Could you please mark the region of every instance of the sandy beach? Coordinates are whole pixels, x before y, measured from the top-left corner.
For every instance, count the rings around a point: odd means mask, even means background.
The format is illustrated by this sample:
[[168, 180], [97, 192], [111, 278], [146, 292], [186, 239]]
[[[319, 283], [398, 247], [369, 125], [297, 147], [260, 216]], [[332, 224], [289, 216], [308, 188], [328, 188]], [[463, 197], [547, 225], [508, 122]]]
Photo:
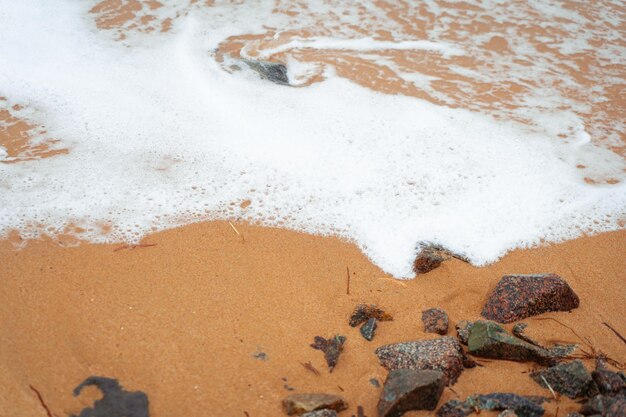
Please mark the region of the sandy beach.
[[[575, 354], [592, 371], [595, 356], [605, 356], [620, 370], [626, 361], [626, 246], [624, 53], [624, 6], [614, 2], [511, 2], [493, 7], [477, 2], [301, 2], [108, 0], [86, 2], [25, 0], [0, 10], [0, 199], [0, 417], [60, 417], [77, 415], [103, 396], [93, 385], [75, 397], [73, 390], [89, 376], [113, 377], [127, 390], [146, 394], [151, 417], [273, 417], [286, 415], [280, 402], [293, 393], [320, 392], [341, 395], [350, 405], [340, 416], [374, 417], [387, 372], [379, 363], [374, 349], [387, 344], [436, 338], [423, 330], [422, 310], [441, 307], [451, 318], [447, 335], [456, 337], [455, 324], [479, 319], [489, 294], [504, 275], [554, 273], [563, 278], [580, 298], [580, 306], [569, 312], [552, 312], [525, 319], [528, 335], [544, 345], [577, 343]], [[553, 394], [528, 377], [536, 363], [477, 358], [478, 366], [464, 370], [457, 383], [445, 389], [438, 405], [474, 394], [500, 392], [549, 397], [544, 417], [562, 417], [581, 408], [577, 401]], [[410, 267], [421, 242], [435, 242], [467, 257], [471, 263], [452, 258], [430, 272], [413, 277]], [[395, 318], [378, 324], [375, 339], [367, 342], [347, 321], [358, 303], [376, 304]], [[330, 373], [322, 352], [311, 347], [315, 337], [332, 338], [338, 334], [348, 338], [337, 365]], [[435, 411], [410, 411], [406, 416], [434, 416]]]
[[[580, 307], [571, 312], [551, 313], [528, 319], [529, 334], [543, 343], [565, 342], [582, 343], [566, 328], [545, 318], [555, 318], [592, 342], [595, 349], [623, 363], [626, 358], [626, 345], [601, 323], [607, 322], [626, 335], [625, 272], [626, 233], [610, 233], [530, 250], [517, 250], [488, 267], [477, 268], [452, 259], [439, 268], [414, 280], [398, 281], [385, 274], [367, 260], [354, 245], [335, 239], [236, 223], [241, 239], [226, 221], [197, 224], [148, 236], [142, 243], [153, 245], [131, 249], [118, 245], [82, 245], [64, 248], [61, 241], [29, 241], [22, 250], [14, 249], [19, 240], [1, 242], [0, 263], [4, 265], [0, 292], [2, 391], [0, 410], [2, 416], [47, 415], [29, 385], [37, 388], [55, 416], [77, 413], [99, 396], [95, 388], [74, 399], [71, 390], [89, 375], [113, 376], [129, 391], [141, 390], [149, 395], [151, 415], [158, 416], [274, 416], [282, 415], [281, 400], [293, 392], [328, 392], [342, 395], [351, 406], [344, 415], [356, 414], [356, 407], [362, 405], [367, 416], [373, 416], [380, 392], [369, 380], [374, 378], [383, 383], [386, 373], [373, 353], [376, 347], [390, 343], [435, 337], [422, 331], [421, 311], [431, 307], [445, 308], [451, 319], [449, 334], [455, 335], [453, 325], [461, 320], [478, 319], [487, 296], [503, 274], [554, 272], [564, 277], [581, 298]], [[465, 370], [456, 384], [445, 391], [441, 401], [477, 393], [498, 391], [551, 396], [526, 374], [535, 364], [476, 359], [484, 366]], [[375, 340], [368, 342], [347, 321], [358, 302], [376, 303], [394, 315], [394, 321], [380, 323]], [[315, 336], [333, 337], [336, 333], [347, 336], [346, 348], [333, 372], [329, 374], [322, 353], [309, 347]], [[563, 396], [559, 401], [546, 404], [547, 416], [565, 415], [579, 406]], [[316, 376], [301, 365], [309, 361], [322, 375]], [[351, 270], [350, 294], [346, 294], [346, 267]], [[433, 412], [416, 412], [406, 415], [427, 416]], [[265, 360], [254, 357], [265, 352]]]

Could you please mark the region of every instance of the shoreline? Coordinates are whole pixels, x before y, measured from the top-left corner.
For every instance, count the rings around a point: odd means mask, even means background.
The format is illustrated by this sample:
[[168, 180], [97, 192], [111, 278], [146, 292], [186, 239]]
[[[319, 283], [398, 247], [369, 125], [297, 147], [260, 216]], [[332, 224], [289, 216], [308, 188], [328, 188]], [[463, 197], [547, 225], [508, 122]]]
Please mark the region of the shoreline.
[[[91, 374], [116, 378], [127, 391], [141, 390], [149, 396], [151, 416], [183, 415], [192, 416], [221, 415], [246, 416], [284, 415], [279, 403], [289, 394], [301, 392], [326, 392], [342, 395], [351, 407], [340, 415], [356, 414], [356, 406], [363, 406], [366, 416], [373, 416], [380, 392], [369, 380], [375, 378], [382, 385], [386, 374], [373, 353], [375, 348], [384, 344], [435, 337], [422, 331], [421, 311], [435, 306], [446, 310], [450, 317], [449, 335], [456, 336], [454, 325], [462, 320], [476, 320], [490, 291], [504, 274], [553, 272], [563, 277], [581, 298], [580, 307], [571, 312], [547, 313], [539, 317], [552, 317], [573, 328], [605, 354], [623, 362], [626, 357], [626, 346], [601, 322], [605, 321], [626, 335], [624, 295], [626, 278], [626, 229], [537, 248], [512, 251], [497, 262], [480, 268], [452, 259], [429, 273], [407, 281], [394, 280], [371, 263], [356, 247], [337, 238], [308, 235], [287, 230], [235, 224], [245, 241], [225, 221], [200, 223], [156, 233], [142, 240], [143, 247], [119, 249], [122, 245], [82, 245], [63, 248], [51, 240], [31, 241], [17, 252], [10, 240], [0, 241], [0, 258], [3, 268], [1, 308], [0, 382], [5, 388], [0, 396], [0, 414], [8, 416], [46, 415], [29, 384], [38, 390], [52, 412], [59, 415], [77, 413], [100, 395], [93, 386], [75, 399], [70, 391]], [[534, 364], [478, 359], [483, 366], [465, 370], [456, 385], [445, 391], [439, 405], [453, 398], [496, 391], [551, 396], [525, 374]], [[392, 314], [395, 321], [380, 323], [375, 339], [368, 343], [347, 320], [358, 302], [375, 303]], [[553, 321], [529, 318], [529, 334], [543, 343], [578, 342], [572, 332]], [[347, 336], [346, 348], [333, 372], [329, 373], [321, 353], [309, 347], [315, 336], [331, 337], [337, 333]], [[558, 404], [560, 416], [579, 408], [574, 401], [562, 397]], [[316, 376], [301, 365], [309, 361], [322, 375]], [[351, 271], [350, 294], [346, 294], [346, 267]], [[556, 403], [546, 404], [546, 415], [554, 415]], [[415, 412], [406, 415], [425, 416], [433, 413]]]

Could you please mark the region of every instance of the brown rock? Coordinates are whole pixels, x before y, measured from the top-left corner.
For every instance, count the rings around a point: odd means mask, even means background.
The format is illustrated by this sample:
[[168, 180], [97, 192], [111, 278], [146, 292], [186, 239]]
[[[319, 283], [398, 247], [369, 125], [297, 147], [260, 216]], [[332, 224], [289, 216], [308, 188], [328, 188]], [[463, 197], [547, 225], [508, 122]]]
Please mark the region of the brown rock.
[[444, 376], [441, 371], [425, 370], [398, 369], [390, 372], [385, 382], [378, 405], [378, 413], [380, 417], [401, 417], [405, 412], [413, 410], [434, 410], [436, 407], [445, 385], [444, 380]]
[[541, 274], [539, 275], [507, 275], [502, 278], [491, 294], [481, 314], [485, 318], [502, 323], [508, 323], [547, 312], [556, 311], [568, 311], [579, 306], [579, 298], [565, 281], [555, 274]]
[[342, 397], [336, 395], [319, 393], [305, 393], [301, 394], [293, 394], [287, 397], [283, 401], [283, 408], [288, 415], [300, 415], [314, 411], [327, 409], [328, 410], [341, 411], [348, 408], [348, 405]]
[[346, 340], [346, 337], [337, 335], [333, 337], [328, 339], [318, 336], [314, 337], [314, 343], [309, 345], [315, 349], [320, 350], [324, 353], [325, 359], [329, 367], [331, 373], [337, 363], [339, 356], [343, 350], [343, 346]]
[[451, 385], [455, 383], [463, 370], [463, 353], [460, 345], [457, 339], [448, 336], [430, 340], [424, 340], [407, 342], [387, 345], [379, 347], [375, 352], [379, 359], [381, 365], [390, 371], [403, 368], [417, 370], [425, 369], [442, 371], [444, 373], [446, 385]]
[[442, 335], [446, 334], [448, 330], [449, 321], [447, 313], [443, 310], [438, 308], [431, 308], [422, 312], [422, 321], [424, 325], [424, 331], [428, 333], [434, 333]]

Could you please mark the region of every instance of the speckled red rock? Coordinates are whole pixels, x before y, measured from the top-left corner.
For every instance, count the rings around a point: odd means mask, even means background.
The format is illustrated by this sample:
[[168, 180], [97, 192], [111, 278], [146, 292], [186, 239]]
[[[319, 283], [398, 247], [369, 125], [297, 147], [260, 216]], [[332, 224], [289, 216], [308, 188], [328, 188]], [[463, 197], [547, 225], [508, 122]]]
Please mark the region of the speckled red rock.
[[428, 333], [434, 333], [444, 335], [448, 332], [449, 321], [447, 313], [443, 310], [438, 308], [431, 308], [422, 312], [422, 320], [424, 327], [424, 331]]
[[541, 274], [537, 275], [507, 275], [502, 278], [491, 294], [481, 313], [483, 317], [502, 323], [508, 323], [547, 312], [556, 311], [569, 311], [579, 306], [579, 298], [569, 285], [560, 276], [553, 274]]
[[438, 370], [444, 373], [446, 385], [451, 385], [455, 383], [463, 370], [463, 351], [457, 339], [452, 337], [447, 336], [435, 339], [406, 342], [382, 346], [375, 350], [375, 354], [377, 355], [381, 365], [390, 371], [398, 369], [408, 369], [419, 370], [423, 369]]

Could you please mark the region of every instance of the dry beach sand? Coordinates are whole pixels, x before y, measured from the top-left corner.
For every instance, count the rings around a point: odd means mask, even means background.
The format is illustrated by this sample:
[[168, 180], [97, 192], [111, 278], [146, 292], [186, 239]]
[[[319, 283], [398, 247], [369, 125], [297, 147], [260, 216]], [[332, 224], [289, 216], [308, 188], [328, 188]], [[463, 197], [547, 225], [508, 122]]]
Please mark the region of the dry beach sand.
[[[476, 268], [453, 259], [439, 268], [412, 281], [396, 281], [371, 264], [354, 246], [336, 239], [237, 224], [245, 243], [225, 221], [188, 226], [147, 237], [143, 243], [154, 246], [118, 250], [122, 245], [88, 245], [67, 248], [52, 241], [29, 242], [23, 250], [14, 250], [16, 242], [6, 241], [0, 245], [0, 262], [4, 266], [1, 283], [0, 406], [0, 416], [46, 416], [30, 385], [39, 390], [51, 410], [59, 416], [78, 411], [92, 403], [96, 390], [74, 399], [70, 391], [89, 375], [115, 376], [128, 391], [141, 390], [149, 395], [151, 415], [158, 416], [264, 416], [282, 416], [281, 401], [291, 386], [299, 392], [328, 392], [343, 395], [352, 407], [344, 415], [356, 414], [356, 406], [363, 405], [366, 416], [374, 416], [380, 390], [368, 382], [372, 377], [384, 382], [386, 373], [372, 352], [382, 344], [434, 337], [422, 332], [421, 310], [438, 306], [448, 311], [452, 324], [464, 319], [477, 319], [488, 294], [503, 274], [554, 272], [565, 278], [581, 298], [580, 307], [570, 313], [551, 313], [540, 316], [556, 318], [591, 340], [596, 349], [623, 363], [626, 359], [626, 346], [601, 323], [606, 321], [626, 335], [626, 261], [626, 232], [615, 232], [531, 250], [517, 250], [489, 267]], [[456, 385], [444, 392], [443, 400], [496, 391], [549, 396], [549, 392], [535, 383], [525, 374], [534, 364], [479, 360], [485, 366], [465, 370]], [[357, 302], [376, 303], [394, 315], [395, 321], [380, 323], [376, 338], [370, 343], [346, 323]], [[340, 333], [349, 339], [334, 371], [329, 374], [322, 353], [309, 347], [315, 335], [330, 337]], [[569, 330], [553, 322], [528, 319], [530, 334], [542, 342], [580, 342]], [[579, 407], [563, 397], [558, 404], [561, 416]], [[318, 377], [300, 365], [309, 361], [322, 374]], [[346, 294], [346, 266], [351, 270], [350, 295]], [[548, 415], [555, 415], [556, 403], [547, 404]], [[259, 352], [266, 352], [266, 361], [254, 358]], [[433, 415], [428, 412], [417, 412], [413, 415]]]
[[[421, 311], [435, 306], [446, 310], [450, 317], [449, 335], [455, 335], [454, 323], [478, 318], [489, 293], [504, 274], [555, 273], [563, 277], [580, 297], [580, 307], [570, 312], [550, 313], [526, 320], [529, 334], [542, 343], [578, 342], [585, 351], [592, 347], [622, 364], [626, 363], [626, 344], [602, 323], [606, 322], [626, 336], [626, 219], [620, 217], [619, 230], [510, 252], [495, 263], [479, 268], [452, 258], [433, 271], [410, 280], [398, 280], [383, 272], [352, 243], [332, 236], [320, 236], [242, 222], [234, 210], [247, 195], [230, 202], [213, 218], [232, 219], [233, 223], [192, 217], [190, 224], [146, 235], [139, 245], [89, 243], [80, 237], [85, 230], [79, 224], [55, 231], [44, 224], [29, 225], [44, 232], [40, 239], [25, 239], [16, 230], [0, 241], [0, 417], [61, 416], [77, 414], [101, 395], [93, 386], [74, 398], [72, 389], [93, 374], [118, 379], [126, 390], [147, 393], [152, 417], [282, 416], [281, 399], [296, 392], [324, 392], [342, 395], [351, 406], [341, 416], [356, 415], [360, 405], [368, 417], [375, 416], [381, 389], [370, 382], [374, 378], [382, 385], [388, 372], [379, 365], [373, 350], [384, 344], [436, 337], [422, 332]], [[624, 7], [611, 2], [591, 6], [563, 1], [562, 7], [592, 21], [602, 21], [588, 41], [591, 48], [576, 52], [554, 41], [572, 33], [566, 17], [534, 25], [546, 16], [536, 10], [526, 16], [530, 22], [509, 22], [487, 14], [472, 14], [481, 9], [470, 2], [438, 2], [443, 9], [456, 10], [452, 19], [447, 12], [435, 16], [426, 6], [410, 7], [408, 2], [375, 1], [382, 18], [364, 6], [354, 7], [365, 24], [344, 25], [337, 14], [319, 15], [304, 2], [277, 1], [273, 12], [293, 19], [291, 31], [267, 27], [265, 32], [230, 36], [209, 56], [230, 72], [229, 62], [243, 56], [286, 63], [293, 58], [314, 68], [296, 80], [302, 88], [324, 82], [328, 67], [338, 76], [381, 93], [419, 98], [432, 103], [488, 114], [498, 119], [529, 123], [543, 113], [566, 109], [583, 121], [593, 144], [625, 157], [624, 102], [624, 62], [612, 62], [612, 49], [602, 47], [605, 38], [626, 47], [611, 18], [624, 19]], [[46, 127], [29, 118], [29, 103], [16, 103], [0, 89], [0, 156], [0, 164], [34, 164], [72, 154], [73, 148], [63, 137], [48, 137]], [[158, 14], [169, 7], [158, 1], [110, 0], [94, 2], [89, 14], [95, 29], [121, 43], [139, 34], [172, 32], [190, 9], [214, 6], [214, 1], [190, 1], [187, 9], [176, 6], [170, 14]], [[477, 359], [482, 366], [465, 370], [456, 384], [446, 389], [439, 403], [477, 393], [504, 392], [551, 396], [527, 376], [535, 364]], [[401, 38], [426, 39], [437, 21], [450, 22], [438, 35], [444, 41], [467, 48], [474, 37], [487, 36], [480, 53], [447, 56], [429, 50], [385, 49], [363, 52], [356, 43], [347, 48], [308, 47], [289, 43], [341, 33], [345, 38], [370, 37], [383, 44]], [[368, 342], [347, 322], [351, 311], [359, 303], [375, 303], [393, 315], [394, 321], [380, 323], [374, 341]], [[345, 350], [332, 374], [328, 370], [321, 352], [309, 347], [315, 336], [331, 337], [337, 334], [347, 336]], [[601, 169], [586, 173], [587, 165], [577, 165], [584, 183], [618, 187], [623, 180]], [[507, 34], [512, 24], [536, 48], [537, 58], [517, 55]], [[564, 416], [580, 405], [563, 397], [545, 405], [548, 417]], [[542, 75], [524, 75], [538, 63], [549, 69]], [[11, 189], [10, 181], [0, 176], [0, 192]], [[110, 223], [99, 224], [103, 236], [112, 231]], [[569, 129], [560, 138], [568, 142], [577, 133]], [[419, 411], [406, 414], [427, 417], [435, 412]], [[540, 101], [557, 95], [564, 101]], [[258, 202], [245, 200], [241, 210]], [[580, 38], [592, 31], [581, 26]], [[309, 361], [319, 375], [304, 367]], [[174, 157], [163, 171], [178, 163]], [[584, 361], [590, 370], [594, 361]]]

